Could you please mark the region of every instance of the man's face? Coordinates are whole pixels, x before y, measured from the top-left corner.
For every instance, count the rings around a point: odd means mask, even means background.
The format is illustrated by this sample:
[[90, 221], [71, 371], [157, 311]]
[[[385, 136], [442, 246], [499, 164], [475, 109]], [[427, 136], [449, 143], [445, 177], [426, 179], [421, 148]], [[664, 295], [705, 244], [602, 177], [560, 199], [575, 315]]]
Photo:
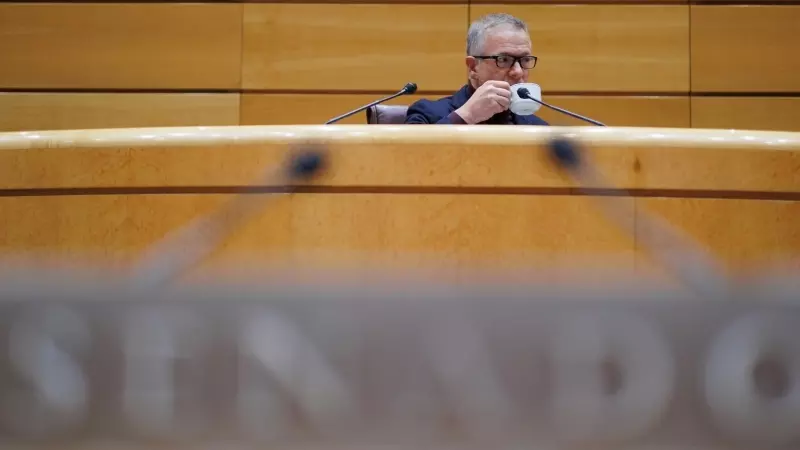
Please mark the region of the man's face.
[[[483, 50], [479, 56], [508, 55], [518, 57], [531, 55], [531, 40], [526, 32], [506, 26], [500, 26], [489, 30], [483, 43]], [[527, 82], [529, 70], [523, 69], [518, 61], [508, 68], [499, 68], [494, 59], [485, 59], [481, 60], [468, 56], [467, 63], [469, 70], [469, 77], [475, 89], [489, 80], [504, 81], [512, 85], [523, 82]]]

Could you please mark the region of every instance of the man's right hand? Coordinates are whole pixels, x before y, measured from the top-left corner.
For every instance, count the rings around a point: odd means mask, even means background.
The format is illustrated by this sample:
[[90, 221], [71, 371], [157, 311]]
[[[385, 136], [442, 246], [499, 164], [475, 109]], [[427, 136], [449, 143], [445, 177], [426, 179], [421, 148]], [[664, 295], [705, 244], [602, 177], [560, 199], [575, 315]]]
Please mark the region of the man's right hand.
[[467, 102], [455, 112], [468, 124], [476, 124], [487, 120], [496, 114], [507, 110], [510, 104], [511, 95], [510, 86], [507, 82], [501, 81], [487, 81], [477, 89]]

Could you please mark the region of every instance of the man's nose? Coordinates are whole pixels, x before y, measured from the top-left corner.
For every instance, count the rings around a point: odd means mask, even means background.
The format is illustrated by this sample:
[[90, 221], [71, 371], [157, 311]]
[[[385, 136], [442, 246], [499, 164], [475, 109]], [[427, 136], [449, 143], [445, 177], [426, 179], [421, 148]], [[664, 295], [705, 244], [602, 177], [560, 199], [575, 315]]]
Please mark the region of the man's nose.
[[514, 76], [517, 77], [521, 76], [524, 72], [523, 67], [522, 69], [521, 64], [519, 61], [515, 61], [511, 67], [509, 73]]

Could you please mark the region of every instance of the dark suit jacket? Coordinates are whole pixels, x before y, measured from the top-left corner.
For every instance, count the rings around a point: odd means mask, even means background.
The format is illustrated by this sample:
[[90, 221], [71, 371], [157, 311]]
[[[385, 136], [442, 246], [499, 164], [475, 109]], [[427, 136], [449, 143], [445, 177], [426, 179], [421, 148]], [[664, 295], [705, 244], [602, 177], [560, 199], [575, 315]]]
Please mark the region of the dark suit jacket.
[[[414, 103], [408, 108], [405, 121], [406, 124], [465, 124], [464, 120], [454, 111], [464, 105], [475, 91], [468, 83], [453, 95], [436, 100], [423, 99]], [[535, 125], [548, 126], [547, 122], [534, 115], [522, 116], [514, 114], [509, 111], [497, 114], [481, 124]]]

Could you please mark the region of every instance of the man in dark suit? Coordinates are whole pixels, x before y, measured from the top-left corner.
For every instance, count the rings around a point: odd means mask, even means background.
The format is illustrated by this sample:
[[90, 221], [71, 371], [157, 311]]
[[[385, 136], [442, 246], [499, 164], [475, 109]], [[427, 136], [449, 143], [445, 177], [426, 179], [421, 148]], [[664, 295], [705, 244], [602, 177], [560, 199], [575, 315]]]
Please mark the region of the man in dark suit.
[[529, 70], [535, 67], [538, 57], [531, 55], [531, 42], [527, 26], [521, 19], [505, 14], [490, 14], [479, 19], [472, 24], [468, 30], [466, 65], [468, 69], [468, 83], [453, 95], [436, 100], [419, 100], [409, 107], [405, 120], [406, 124], [500, 124], [523, 125], [549, 125], [545, 121], [534, 115], [522, 116], [512, 113], [509, 109], [511, 94], [510, 87], [515, 84], [527, 82]]

